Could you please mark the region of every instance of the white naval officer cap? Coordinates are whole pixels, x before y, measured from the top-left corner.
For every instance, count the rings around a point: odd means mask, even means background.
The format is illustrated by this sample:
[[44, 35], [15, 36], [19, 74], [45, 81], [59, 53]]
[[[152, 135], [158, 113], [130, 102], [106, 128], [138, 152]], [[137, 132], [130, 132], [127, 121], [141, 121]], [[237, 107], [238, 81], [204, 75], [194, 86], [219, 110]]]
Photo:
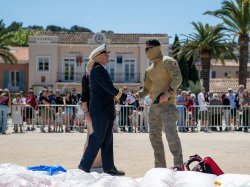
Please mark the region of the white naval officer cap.
[[101, 54], [106, 53], [110, 53], [110, 51], [107, 51], [106, 48], [106, 44], [102, 44], [102, 45], [96, 48], [90, 53], [89, 58], [90, 59], [92, 59]]

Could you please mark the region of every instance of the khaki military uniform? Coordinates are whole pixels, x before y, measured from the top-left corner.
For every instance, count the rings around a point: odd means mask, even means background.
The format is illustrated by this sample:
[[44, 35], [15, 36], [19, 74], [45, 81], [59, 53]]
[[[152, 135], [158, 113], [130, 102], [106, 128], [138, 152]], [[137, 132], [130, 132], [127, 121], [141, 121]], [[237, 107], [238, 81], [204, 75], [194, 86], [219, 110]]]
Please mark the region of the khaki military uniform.
[[166, 163], [164, 147], [162, 139], [162, 130], [164, 130], [168, 143], [170, 150], [173, 155], [174, 159], [174, 165], [183, 164], [182, 149], [180, 140], [177, 131], [176, 123], [178, 114], [177, 115], [176, 102], [176, 91], [180, 85], [182, 81], [182, 76], [178, 64], [176, 60], [170, 57], [166, 56], [162, 56], [160, 53], [158, 58], [154, 59], [152, 64], [148, 68], [145, 74], [144, 87], [138, 92], [134, 95], [137, 99], [150, 95], [153, 101], [161, 94], [168, 96], [168, 100], [166, 103], [156, 104], [152, 104], [150, 108], [149, 115], [149, 126], [150, 128], [149, 133], [151, 144], [154, 150], [155, 162], [155, 167], [166, 167]]

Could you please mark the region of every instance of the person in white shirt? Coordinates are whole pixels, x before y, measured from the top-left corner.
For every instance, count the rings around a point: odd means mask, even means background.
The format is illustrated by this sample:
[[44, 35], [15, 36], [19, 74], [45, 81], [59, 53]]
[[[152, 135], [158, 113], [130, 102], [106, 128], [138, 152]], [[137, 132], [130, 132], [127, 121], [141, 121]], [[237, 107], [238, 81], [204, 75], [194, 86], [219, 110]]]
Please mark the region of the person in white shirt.
[[63, 125], [65, 122], [65, 114], [64, 114], [61, 106], [60, 108], [59, 106], [58, 111], [55, 115], [55, 124], [54, 131], [57, 132], [63, 132]]
[[236, 109], [237, 111], [236, 106], [236, 102], [235, 104], [236, 99], [235, 94], [232, 89], [233, 88], [228, 88], [228, 94], [227, 92], [226, 97], [230, 100], [230, 104], [231, 114], [230, 113], [231, 119], [231, 126], [235, 126], [236, 124]]
[[21, 91], [19, 92], [20, 96], [21, 102], [26, 104], [26, 97], [25, 99], [23, 91]]
[[23, 124], [23, 113], [25, 104], [26, 104], [24, 99], [21, 98], [21, 94], [16, 92], [15, 97], [12, 101], [12, 121], [14, 125], [14, 132], [17, 133], [18, 133], [18, 125], [20, 129], [21, 134], [24, 131], [22, 130]]
[[208, 110], [206, 105], [207, 105], [205, 101], [204, 92], [205, 94], [205, 90], [204, 86], [201, 90], [201, 91], [198, 95], [198, 101], [200, 110], [201, 124], [202, 129], [203, 127], [204, 132], [210, 132], [210, 130], [208, 128]]

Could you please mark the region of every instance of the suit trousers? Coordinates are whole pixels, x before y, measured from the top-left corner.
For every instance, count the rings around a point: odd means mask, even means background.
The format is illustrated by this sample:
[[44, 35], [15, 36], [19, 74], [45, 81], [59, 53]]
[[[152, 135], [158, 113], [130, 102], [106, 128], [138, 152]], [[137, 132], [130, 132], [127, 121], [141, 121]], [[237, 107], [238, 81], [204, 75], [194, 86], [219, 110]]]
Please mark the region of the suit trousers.
[[93, 116], [91, 115], [93, 129], [94, 131], [89, 137], [88, 144], [81, 160], [79, 166], [82, 169], [86, 172], [89, 172], [92, 165], [95, 159], [99, 149], [101, 148], [101, 152], [103, 168], [104, 172], [115, 168], [114, 164], [113, 149], [113, 134], [112, 129], [113, 125], [113, 121], [102, 114], [96, 114]]
[[[102, 167], [102, 160], [101, 155], [101, 151], [100, 148], [95, 159], [92, 165], [92, 168], [98, 168]], [[85, 144], [84, 145], [84, 151], [85, 151], [88, 144], [89, 138], [89, 137], [93, 132], [92, 122], [91, 122], [87, 124], [87, 139]]]

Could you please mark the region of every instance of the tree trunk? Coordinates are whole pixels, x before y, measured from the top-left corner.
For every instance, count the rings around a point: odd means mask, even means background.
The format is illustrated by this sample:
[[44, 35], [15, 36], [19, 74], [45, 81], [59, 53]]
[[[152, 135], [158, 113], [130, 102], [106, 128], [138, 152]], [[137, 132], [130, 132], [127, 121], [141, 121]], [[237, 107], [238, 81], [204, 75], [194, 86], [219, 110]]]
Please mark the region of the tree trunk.
[[203, 80], [203, 87], [204, 87], [206, 92], [209, 92], [209, 88], [210, 74], [210, 69], [211, 53], [208, 51], [202, 51], [201, 54], [201, 64], [202, 68], [201, 77]]
[[240, 35], [239, 39], [238, 40], [239, 45], [240, 49], [239, 64], [239, 83], [240, 85], [244, 85], [246, 89], [246, 84], [248, 76], [247, 68], [248, 60], [248, 50], [249, 38], [247, 34], [245, 35]]

